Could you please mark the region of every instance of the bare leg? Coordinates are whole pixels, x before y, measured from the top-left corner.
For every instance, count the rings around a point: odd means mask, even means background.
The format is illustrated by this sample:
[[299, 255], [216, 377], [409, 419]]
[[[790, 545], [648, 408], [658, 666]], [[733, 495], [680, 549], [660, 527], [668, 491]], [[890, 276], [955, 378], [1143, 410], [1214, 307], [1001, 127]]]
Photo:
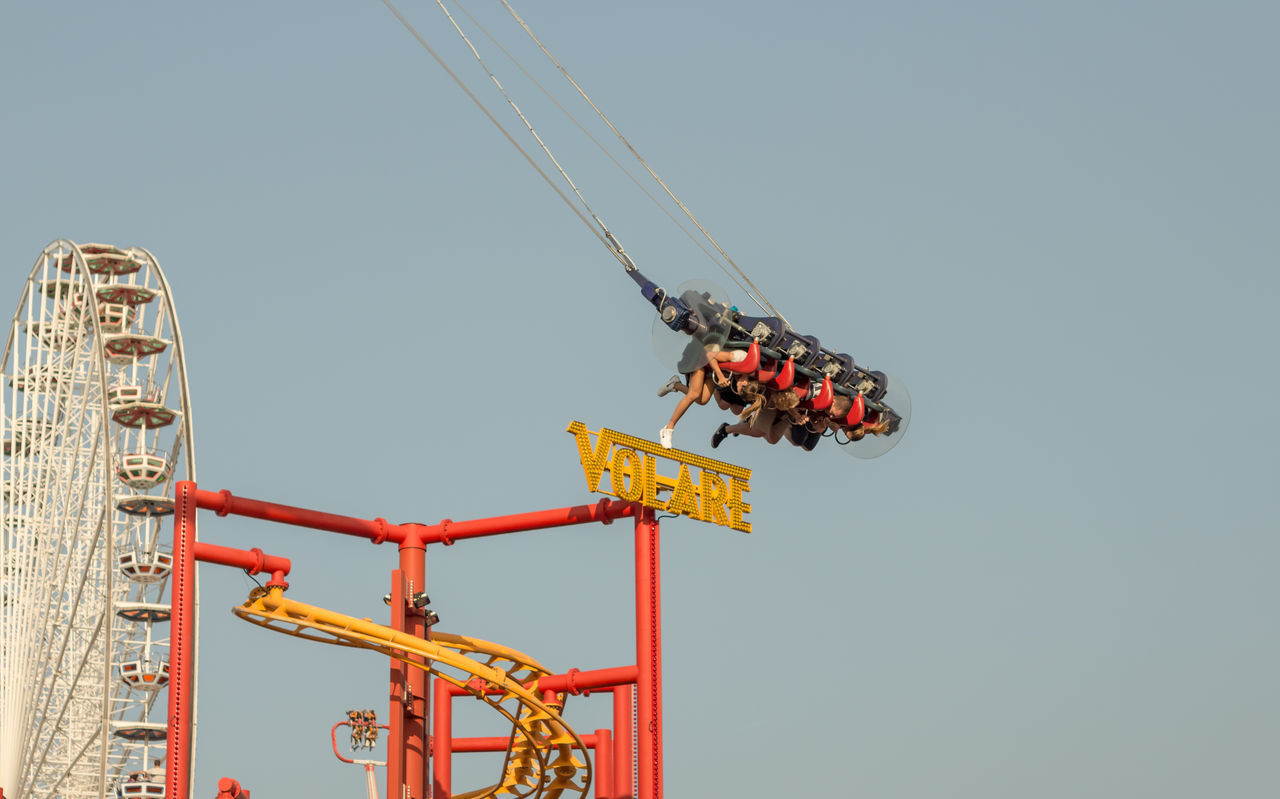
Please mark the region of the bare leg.
[[761, 424], [754, 424], [747, 422], [741, 422], [727, 426], [725, 430], [726, 434], [741, 435], [764, 438], [769, 444], [776, 444], [790, 428], [790, 421], [786, 416], [780, 414], [767, 428]]
[[753, 428], [751, 424], [744, 422], [740, 422], [727, 426], [725, 430], [726, 434], [739, 435], [745, 435], [755, 437], [760, 437], [761, 433]]
[[666, 427], [667, 429], [673, 428], [689, 407], [695, 402], [703, 405], [710, 399], [710, 386], [706, 385], [705, 378], [705, 370], [700, 369], [689, 376], [689, 384], [685, 389]]
[[770, 444], [774, 444], [778, 443], [790, 428], [790, 423], [785, 415], [780, 415], [764, 436], [765, 440]]

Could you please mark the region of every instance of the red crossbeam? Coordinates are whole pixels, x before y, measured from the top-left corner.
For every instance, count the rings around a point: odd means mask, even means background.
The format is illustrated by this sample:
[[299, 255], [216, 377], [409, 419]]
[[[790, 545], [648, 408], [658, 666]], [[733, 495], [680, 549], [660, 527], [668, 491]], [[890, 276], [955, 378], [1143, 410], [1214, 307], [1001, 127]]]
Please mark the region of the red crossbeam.
[[[525, 685], [530, 691], [541, 692], [569, 693], [575, 695], [601, 689], [636, 684], [639, 669], [635, 666], [624, 666], [597, 670], [583, 671], [572, 669], [563, 674], [547, 675]], [[447, 683], [445, 690], [451, 696], [474, 695], [475, 691], [483, 690], [490, 694], [499, 694], [504, 692], [497, 688], [485, 688], [482, 680], [477, 678], [469, 682], [470, 689]]]
[[362, 519], [236, 496], [225, 490], [217, 491], [194, 490], [197, 508], [216, 511], [219, 516], [231, 514], [360, 537], [379, 543], [389, 541], [399, 544], [415, 538], [423, 544], [440, 543], [448, 545], [462, 539], [480, 537], [595, 522], [609, 523], [615, 519], [635, 515], [634, 503], [606, 500], [593, 504], [457, 522], [447, 519], [435, 524], [392, 524], [383, 519]]

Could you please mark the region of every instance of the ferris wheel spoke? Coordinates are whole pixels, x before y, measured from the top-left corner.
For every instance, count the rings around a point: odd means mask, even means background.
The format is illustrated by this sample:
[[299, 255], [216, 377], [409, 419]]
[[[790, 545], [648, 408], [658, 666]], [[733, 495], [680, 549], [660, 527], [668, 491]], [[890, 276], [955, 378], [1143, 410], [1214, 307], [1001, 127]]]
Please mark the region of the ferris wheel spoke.
[[[66, 619], [66, 623], [56, 626], [54, 632], [60, 635], [60, 646], [56, 647], [58, 653], [52, 660], [49, 668], [44, 669], [39, 693], [46, 696], [45, 713], [41, 713], [41, 728], [44, 723], [49, 703], [53, 698], [59, 676], [63, 673], [63, 665], [76, 628], [74, 622], [79, 616], [80, 605], [91, 570], [85, 566], [93, 562], [102, 536], [105, 513], [100, 515], [87, 551], [83, 553], [83, 559], [68, 557], [62, 559], [62, 571], [59, 577], [47, 618]], [[68, 588], [73, 568], [78, 570], [78, 582], [74, 596], [69, 596]], [[80, 548], [79, 534], [84, 528], [76, 524], [77, 536], [68, 545], [74, 553]], [[84, 516], [84, 498], [82, 494], [79, 515]], [[95, 641], [101, 625], [99, 620], [93, 636]], [[61, 527], [64, 531], [72, 526], [64, 521]], [[92, 650], [92, 642], [86, 647]], [[41, 731], [37, 727], [36, 736]]]
[[50, 796], [55, 795], [91, 747], [97, 743], [98, 735], [96, 735], [87, 741], [71, 759], [70, 763], [54, 781], [49, 791]]
[[[52, 693], [56, 686], [58, 678], [62, 673], [69, 645], [72, 639], [72, 634], [75, 629], [74, 621], [78, 618], [80, 604], [89, 574], [88, 570], [84, 570], [81, 575], [74, 600], [66, 610], [55, 609], [54, 617], [69, 619], [68, 623], [62, 625], [66, 631], [57, 655], [51, 662], [52, 668], [46, 669], [46, 674], [52, 674], [52, 680], [48, 690], [49, 698], [46, 702], [45, 713], [41, 713], [41, 726], [44, 723], [48, 709], [48, 703], [52, 698]], [[93, 635], [85, 647], [92, 650], [102, 629], [104, 616], [99, 615], [93, 629]], [[85, 666], [85, 661], [81, 660], [68, 690], [74, 691]], [[94, 536], [93, 547], [88, 554], [91, 560], [97, 547], [99, 536]], [[55, 730], [62, 720], [62, 715], [54, 725]], [[99, 534], [103, 528], [99, 525]]]
[[[88, 660], [82, 660], [78, 666], [76, 672], [68, 686], [68, 691], [73, 691], [80, 685], [81, 677], [89, 664]], [[69, 704], [64, 704], [59, 713], [58, 717], [53, 723], [52, 728], [56, 729], [62, 726], [69, 708]], [[93, 635], [89, 643], [89, 649], [93, 648], [101, 632], [102, 626], [101, 620], [95, 627]], [[37, 771], [43, 768], [47, 759], [47, 752], [35, 766]], [[35, 738], [39, 738], [41, 729], [35, 731]], [[44, 724], [44, 717], [42, 713], [41, 728]], [[47, 704], [44, 709], [47, 714], [48, 709]]]

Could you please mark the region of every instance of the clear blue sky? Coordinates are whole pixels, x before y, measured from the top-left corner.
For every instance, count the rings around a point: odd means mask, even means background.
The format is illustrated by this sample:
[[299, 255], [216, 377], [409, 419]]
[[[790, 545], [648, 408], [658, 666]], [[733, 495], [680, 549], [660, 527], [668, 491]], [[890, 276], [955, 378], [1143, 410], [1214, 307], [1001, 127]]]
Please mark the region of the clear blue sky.
[[[1277, 432], [1274, 423], [1280, 115], [1277, 6], [1263, 2], [885, 3], [559, 0], [518, 9], [794, 325], [909, 384], [916, 414], [903, 445], [876, 462], [733, 439], [716, 453], [755, 470], [751, 536], [679, 520], [664, 525], [668, 795], [1011, 798], [1272, 796], [1280, 779], [1280, 638], [1277, 620]], [[653, 393], [668, 375], [649, 352], [649, 311], [615, 263], [378, 2], [6, 4], [0, 12], [0, 244], [15, 304], [31, 261], [55, 237], [149, 247], [170, 275], [187, 344], [202, 487], [393, 521], [461, 519], [588, 502], [567, 423], [572, 419], [653, 437], [672, 407]], [[349, 707], [386, 706], [383, 662], [271, 635], [229, 617], [250, 584], [239, 573], [204, 567], [199, 780], [205, 794], [229, 774], [261, 796], [360, 796], [361, 773], [328, 754], [327, 729]], [[514, 645], [555, 668], [619, 666], [632, 656], [628, 634], [605, 626], [630, 617], [628, 530], [616, 525], [479, 541], [428, 553], [431, 594], [448, 630]], [[715, 269], [494, 56], [492, 62], [594, 205], [649, 275], [670, 286]], [[293, 596], [361, 616], [379, 616], [394, 550], [209, 516], [201, 537], [294, 557]], [[504, 109], [431, 3], [405, 3], [405, 12], [496, 110]], [[695, 407], [678, 428], [678, 444], [704, 452], [718, 413]], [[605, 723], [604, 699], [571, 704], [568, 717], [586, 732]], [[497, 766], [459, 755], [458, 786], [479, 785]], [[494, 721], [466, 713], [463, 733], [502, 734]]]

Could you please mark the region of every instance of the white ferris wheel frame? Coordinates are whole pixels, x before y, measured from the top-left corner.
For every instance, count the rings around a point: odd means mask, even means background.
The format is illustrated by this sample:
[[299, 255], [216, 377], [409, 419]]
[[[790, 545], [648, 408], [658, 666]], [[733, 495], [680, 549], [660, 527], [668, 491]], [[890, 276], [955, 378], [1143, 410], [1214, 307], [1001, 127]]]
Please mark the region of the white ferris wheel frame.
[[0, 460], [4, 490], [0, 514], [0, 783], [6, 799], [104, 799], [108, 796], [158, 796], [148, 770], [164, 750], [168, 642], [168, 574], [163, 560], [172, 553], [172, 524], [163, 500], [172, 501], [175, 480], [195, 480], [193, 426], [184, 350], [170, 285], [154, 256], [146, 249], [83, 244], [61, 239], [50, 243], [35, 261], [10, 325], [0, 370], [0, 417], [5, 445]]

